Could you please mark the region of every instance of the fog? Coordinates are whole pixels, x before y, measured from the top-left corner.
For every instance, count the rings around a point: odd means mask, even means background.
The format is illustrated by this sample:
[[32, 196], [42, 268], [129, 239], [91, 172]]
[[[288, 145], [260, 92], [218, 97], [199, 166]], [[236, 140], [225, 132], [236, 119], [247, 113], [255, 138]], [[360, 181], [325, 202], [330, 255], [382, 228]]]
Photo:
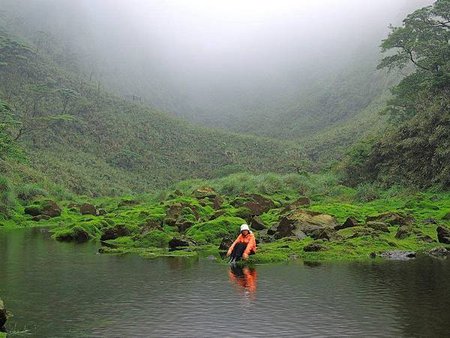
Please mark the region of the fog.
[[247, 114], [269, 113], [283, 114], [283, 106], [290, 105], [310, 88], [352, 69], [358, 64], [366, 68], [368, 73], [373, 72], [379, 57], [379, 44], [388, 32], [388, 24], [399, 25], [406, 14], [417, 8], [430, 4], [429, 0], [227, 0], [0, 0], [0, 5], [13, 23], [22, 27], [30, 36], [39, 31], [49, 32], [60, 42], [64, 49], [75, 55], [83, 72], [124, 96], [133, 95], [141, 97], [145, 102], [174, 114], [215, 125], [224, 125]]

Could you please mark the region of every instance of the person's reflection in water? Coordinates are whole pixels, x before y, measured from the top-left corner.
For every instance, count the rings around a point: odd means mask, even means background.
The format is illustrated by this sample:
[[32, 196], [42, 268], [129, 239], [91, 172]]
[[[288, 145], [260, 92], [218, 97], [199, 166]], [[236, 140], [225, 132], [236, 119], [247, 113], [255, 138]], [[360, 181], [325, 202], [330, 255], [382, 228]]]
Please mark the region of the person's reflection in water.
[[242, 292], [245, 297], [249, 297], [252, 299], [254, 299], [257, 287], [257, 274], [256, 269], [246, 266], [242, 267], [237, 265], [232, 265], [228, 271], [229, 277], [231, 282], [238, 288], [240, 292]]

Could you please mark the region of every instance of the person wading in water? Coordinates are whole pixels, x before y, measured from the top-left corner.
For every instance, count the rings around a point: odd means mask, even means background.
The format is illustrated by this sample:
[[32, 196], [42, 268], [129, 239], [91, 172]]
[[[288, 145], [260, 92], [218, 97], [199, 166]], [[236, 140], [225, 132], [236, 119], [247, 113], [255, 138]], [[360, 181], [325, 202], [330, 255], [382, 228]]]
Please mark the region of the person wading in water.
[[233, 264], [241, 259], [247, 260], [250, 255], [256, 253], [256, 243], [254, 234], [250, 230], [248, 224], [242, 224], [240, 228], [240, 234], [230, 247], [227, 252], [227, 256], [230, 256], [230, 263]]

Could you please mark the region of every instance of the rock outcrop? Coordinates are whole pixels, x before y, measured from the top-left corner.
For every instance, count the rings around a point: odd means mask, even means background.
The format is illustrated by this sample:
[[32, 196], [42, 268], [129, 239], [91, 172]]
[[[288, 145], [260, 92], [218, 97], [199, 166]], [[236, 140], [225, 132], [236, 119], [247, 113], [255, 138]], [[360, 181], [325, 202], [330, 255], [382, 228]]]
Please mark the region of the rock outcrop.
[[438, 226], [436, 230], [437, 232], [438, 241], [441, 243], [448, 244], [450, 244], [450, 230], [442, 226]]
[[281, 218], [277, 226], [268, 230], [268, 235], [273, 235], [277, 239], [285, 237], [296, 237], [301, 239], [307, 236], [317, 239], [324, 239], [329, 240], [336, 235], [334, 229], [337, 224], [336, 220], [333, 216], [308, 210], [298, 209]]
[[110, 228], [104, 229], [101, 238], [102, 241], [108, 240], [112, 240], [117, 238], [125, 236], [129, 236], [131, 233], [129, 229], [124, 225], [117, 225], [117, 226]]

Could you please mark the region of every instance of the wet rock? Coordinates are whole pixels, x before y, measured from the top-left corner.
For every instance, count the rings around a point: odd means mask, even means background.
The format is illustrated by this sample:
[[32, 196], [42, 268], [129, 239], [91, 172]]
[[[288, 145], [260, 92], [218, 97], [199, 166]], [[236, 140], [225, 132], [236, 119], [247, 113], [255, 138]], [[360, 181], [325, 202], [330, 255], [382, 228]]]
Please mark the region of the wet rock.
[[416, 257], [416, 252], [412, 251], [392, 250], [394, 251], [390, 251], [384, 252], [380, 256], [386, 259], [395, 260], [408, 260]]
[[6, 309], [2, 300], [0, 298], [0, 332], [6, 332], [5, 325], [5, 324], [7, 320], [7, 313]]
[[442, 226], [438, 226], [436, 230], [437, 232], [438, 241], [441, 243], [448, 244], [450, 244], [450, 230]]
[[410, 236], [411, 234], [411, 230], [412, 230], [410, 226], [402, 225], [398, 230], [395, 236], [395, 238], [400, 239], [404, 239]]
[[409, 225], [413, 223], [414, 222], [414, 218], [412, 216], [408, 215], [404, 215], [399, 213], [391, 212], [386, 212], [388, 213], [383, 213], [378, 215], [372, 216], [368, 216], [366, 219], [367, 222], [381, 222], [386, 223], [392, 226], [395, 225]]
[[445, 258], [448, 256], [450, 256], [450, 251], [443, 247], [437, 247], [428, 251], [428, 254], [434, 257]]
[[389, 232], [388, 224], [387, 224], [383, 222], [372, 221], [368, 221], [366, 224], [366, 226], [373, 229], [377, 231], [385, 232]]
[[187, 240], [179, 238], [175, 238], [175, 237], [171, 239], [168, 244], [170, 250], [180, 250], [188, 247], [193, 243]]
[[232, 238], [227, 236], [228, 237], [224, 237], [221, 242], [218, 249], [223, 251], [227, 251], [232, 244], [233, 243], [233, 239]]
[[101, 237], [101, 241], [110, 240], [125, 236], [129, 236], [131, 233], [129, 229], [124, 225], [119, 225], [117, 226], [112, 228], [108, 228], [104, 230], [102, 235]]
[[327, 250], [327, 247], [319, 243], [317, 243], [313, 242], [305, 246], [303, 249], [306, 252], [314, 252], [323, 251]]
[[259, 216], [255, 216], [251, 219], [250, 224], [250, 225], [253, 229], [258, 230], [264, 230], [265, 228], [265, 226], [263, 222]]
[[31, 205], [24, 208], [24, 213], [28, 215], [35, 216], [41, 215], [42, 211], [40, 207], [40, 206], [35, 205]]
[[70, 233], [62, 234], [58, 235], [56, 239], [60, 241], [69, 242], [74, 241], [78, 243], [82, 243], [86, 242], [90, 239], [90, 235], [87, 231], [80, 227], [74, 227]]
[[350, 217], [346, 219], [346, 220], [343, 224], [335, 226], [334, 230], [340, 230], [345, 229], [351, 227], [360, 226], [359, 221], [352, 217]]
[[85, 203], [80, 206], [80, 213], [83, 215], [97, 215], [97, 211], [96, 207], [92, 204], [88, 203]]

